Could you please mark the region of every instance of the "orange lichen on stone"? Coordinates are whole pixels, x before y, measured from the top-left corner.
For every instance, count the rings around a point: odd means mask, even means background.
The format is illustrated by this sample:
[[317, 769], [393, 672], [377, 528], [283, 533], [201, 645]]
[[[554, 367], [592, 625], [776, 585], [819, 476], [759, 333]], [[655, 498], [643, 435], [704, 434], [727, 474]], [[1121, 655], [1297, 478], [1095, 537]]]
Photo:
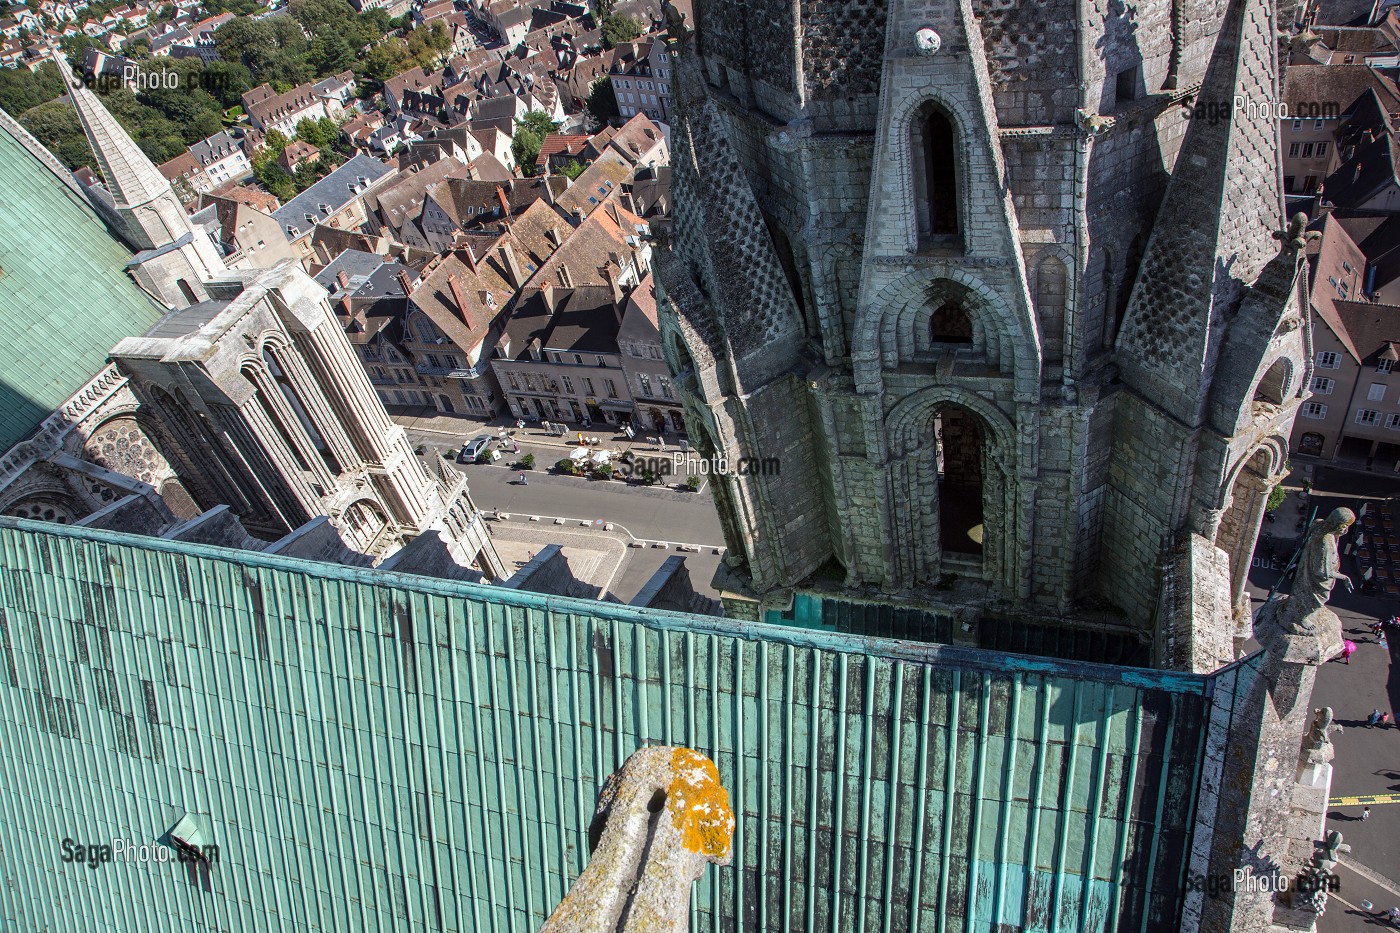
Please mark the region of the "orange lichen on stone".
[[722, 786], [715, 764], [705, 756], [688, 748], [674, 748], [672, 755], [673, 778], [667, 790], [667, 803], [674, 825], [680, 834], [682, 845], [688, 850], [717, 861], [725, 859], [730, 855], [734, 825], [734, 818], [726, 789]]

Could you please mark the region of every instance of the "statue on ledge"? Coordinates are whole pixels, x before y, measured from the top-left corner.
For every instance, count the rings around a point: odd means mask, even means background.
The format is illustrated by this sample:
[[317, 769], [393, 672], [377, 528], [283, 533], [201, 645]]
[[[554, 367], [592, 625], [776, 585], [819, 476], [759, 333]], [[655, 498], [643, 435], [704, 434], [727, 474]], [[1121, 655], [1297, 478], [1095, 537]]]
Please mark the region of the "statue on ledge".
[[1308, 635], [1317, 633], [1316, 623], [1331, 594], [1335, 582], [1342, 581], [1349, 592], [1354, 588], [1350, 578], [1341, 572], [1338, 554], [1339, 541], [1355, 521], [1355, 516], [1348, 508], [1337, 508], [1325, 519], [1314, 523], [1303, 549], [1291, 591], [1281, 611], [1280, 621], [1286, 633]]

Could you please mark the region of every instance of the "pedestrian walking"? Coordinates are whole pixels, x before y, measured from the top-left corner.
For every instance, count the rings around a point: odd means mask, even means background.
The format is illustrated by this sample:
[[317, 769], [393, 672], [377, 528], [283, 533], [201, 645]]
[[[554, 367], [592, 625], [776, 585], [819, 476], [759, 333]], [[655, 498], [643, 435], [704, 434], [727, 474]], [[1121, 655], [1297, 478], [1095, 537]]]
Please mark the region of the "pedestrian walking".
[[519, 446], [518, 441], [512, 439], [512, 453], [519, 454], [520, 450]]
[[519, 480], [521, 485], [528, 485], [528, 480], [525, 472], [521, 471], [519, 474]]
[[1379, 721], [1379, 724], [1383, 726], [1388, 726], [1391, 719], [1391, 714], [1388, 712], [1383, 712]]
[[1367, 718], [1367, 723], [1368, 727], [1377, 725], [1382, 719], [1382, 714], [1379, 709], [1375, 709]]
[[1361, 819], [1363, 821], [1369, 820], [1370, 816], [1370, 807], [1368, 806], [1363, 808]]
[[1354, 654], [1357, 649], [1356, 643], [1350, 640], [1344, 640], [1342, 655], [1343, 663], [1349, 665], [1350, 661], [1350, 657]]

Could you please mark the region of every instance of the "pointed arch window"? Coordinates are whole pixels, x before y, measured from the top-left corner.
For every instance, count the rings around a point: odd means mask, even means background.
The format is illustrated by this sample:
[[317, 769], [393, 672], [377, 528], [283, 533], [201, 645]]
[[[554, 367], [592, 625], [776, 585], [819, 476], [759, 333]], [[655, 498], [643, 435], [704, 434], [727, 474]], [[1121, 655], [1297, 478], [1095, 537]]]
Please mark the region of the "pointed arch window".
[[931, 102], [925, 104], [916, 114], [912, 127], [911, 150], [919, 246], [926, 246], [950, 243], [961, 231], [958, 185], [957, 139], [953, 122], [945, 112]]
[[973, 329], [971, 317], [961, 302], [956, 300], [949, 300], [940, 305], [930, 317], [930, 341], [936, 344], [969, 344], [973, 342]]

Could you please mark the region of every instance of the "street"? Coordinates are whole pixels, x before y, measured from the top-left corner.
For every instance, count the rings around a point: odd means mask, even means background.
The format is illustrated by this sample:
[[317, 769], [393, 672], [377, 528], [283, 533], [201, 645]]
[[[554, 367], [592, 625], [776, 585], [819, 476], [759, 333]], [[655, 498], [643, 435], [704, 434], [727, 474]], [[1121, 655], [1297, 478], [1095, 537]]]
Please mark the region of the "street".
[[[1359, 645], [1349, 664], [1329, 661], [1319, 672], [1311, 704], [1314, 709], [1330, 705], [1343, 731], [1333, 737], [1334, 750], [1331, 800], [1362, 795], [1394, 794], [1396, 802], [1372, 804], [1369, 819], [1362, 820], [1363, 805], [1334, 805], [1328, 809], [1327, 830], [1340, 830], [1351, 850], [1339, 864], [1340, 890], [1330, 897], [1325, 915], [1318, 921], [1318, 933], [1349, 933], [1387, 928], [1384, 911], [1400, 904], [1400, 728], [1393, 720], [1400, 707], [1400, 638], [1392, 639], [1388, 651], [1381, 648], [1368, 626], [1371, 621], [1400, 612], [1400, 601], [1346, 591], [1338, 584], [1329, 603], [1341, 620], [1344, 636]], [[1394, 477], [1319, 468], [1314, 473], [1314, 490], [1303, 509], [1321, 517], [1340, 505], [1358, 509], [1363, 497], [1400, 495], [1400, 483]], [[1280, 541], [1291, 542], [1302, 498], [1292, 491], [1272, 522], [1264, 524]], [[1258, 605], [1279, 576], [1279, 569], [1257, 559], [1250, 581]], [[1392, 713], [1391, 725], [1367, 727], [1366, 718], [1375, 708]], [[1343, 555], [1342, 568], [1359, 584], [1354, 560]], [[1370, 902], [1372, 910], [1363, 910], [1362, 902]], [[1287, 548], [1279, 547], [1280, 563]], [[1296, 490], [1293, 476], [1286, 483]]]
[[[705, 595], [718, 595], [709, 585], [724, 549], [723, 537], [707, 481], [698, 492], [673, 488], [689, 474], [684, 471], [652, 486], [555, 474], [549, 469], [576, 447], [576, 432], [561, 437], [548, 435], [536, 423], [519, 432], [511, 421], [507, 426], [520, 448], [519, 454], [506, 450], [489, 464], [457, 464], [455, 455], [463, 443], [484, 433], [495, 438], [503, 419], [492, 423], [397, 410], [393, 414], [415, 445], [423, 445], [425, 457], [448, 453], [455, 468], [467, 476], [472, 497], [482, 512], [507, 514], [512, 536], [555, 543], [578, 539], [581, 521], [610, 523], [619, 539], [646, 543], [644, 547], [627, 549], [625, 561], [609, 589], [610, 597], [626, 600], [634, 596], [679, 544], [696, 549], [682, 552], [695, 589]], [[634, 441], [603, 430], [605, 424], [583, 430], [601, 439], [600, 447], [632, 449], [640, 456], [670, 460], [680, 447], [673, 435], [663, 451], [639, 436]], [[526, 471], [526, 484], [512, 464], [527, 453], [535, 456], [535, 469]], [[601, 529], [583, 534], [605, 535]]]

